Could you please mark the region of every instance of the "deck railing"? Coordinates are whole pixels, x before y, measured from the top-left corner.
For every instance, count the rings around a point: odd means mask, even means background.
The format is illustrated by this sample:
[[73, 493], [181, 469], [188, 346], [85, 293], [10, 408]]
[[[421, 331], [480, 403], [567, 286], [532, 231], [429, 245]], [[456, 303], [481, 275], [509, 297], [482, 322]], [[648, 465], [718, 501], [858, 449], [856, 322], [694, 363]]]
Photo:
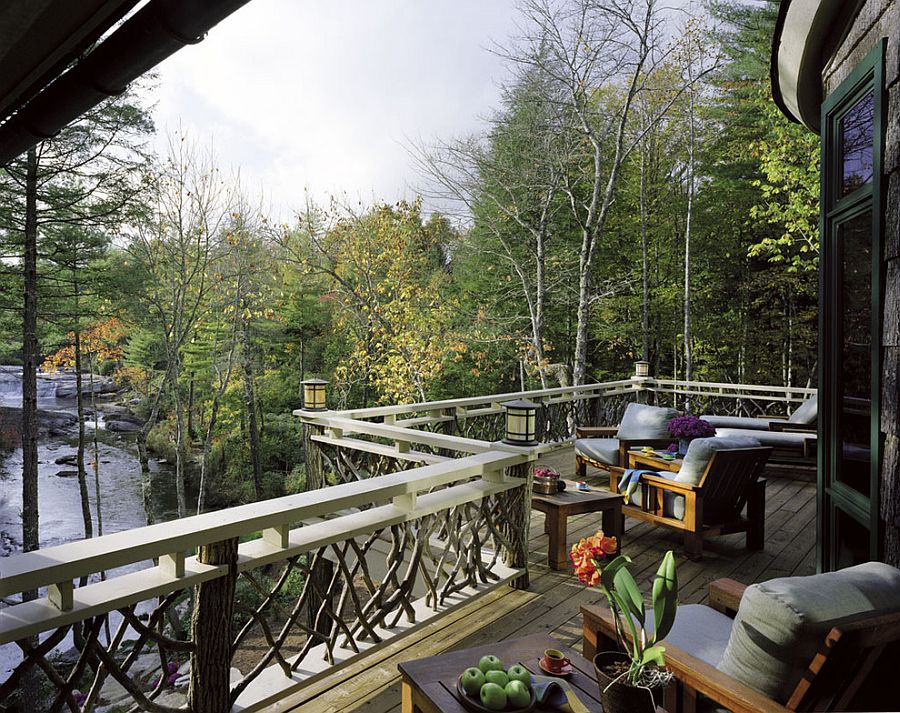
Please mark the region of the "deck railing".
[[[347, 411], [300, 412], [306, 449], [307, 492], [0, 559], [0, 597], [26, 599], [0, 610], [0, 645], [17, 644], [22, 658], [0, 687], [0, 707], [37, 690], [49, 710], [91, 711], [111, 703], [123, 709], [171, 713], [186, 703], [191, 711], [258, 710], [346, 662], [502, 583], [527, 586], [527, 541], [533, 460], [570, 440], [576, 422], [613, 425], [629, 401], [709, 403], [730, 414], [784, 407], [808, 397], [812, 390], [633, 378], [600, 384]], [[525, 397], [542, 404], [538, 447], [525, 449], [503, 444], [502, 402]]]

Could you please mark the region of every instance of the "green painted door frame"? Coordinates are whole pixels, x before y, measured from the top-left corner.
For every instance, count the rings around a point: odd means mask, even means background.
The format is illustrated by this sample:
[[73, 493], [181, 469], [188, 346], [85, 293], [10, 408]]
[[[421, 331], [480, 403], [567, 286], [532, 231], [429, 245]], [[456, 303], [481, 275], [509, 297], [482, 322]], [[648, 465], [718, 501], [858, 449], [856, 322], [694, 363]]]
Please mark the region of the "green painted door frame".
[[[879, 511], [879, 483], [882, 443], [879, 421], [882, 353], [881, 344], [883, 305], [882, 223], [883, 205], [882, 161], [885, 107], [883, 69], [886, 40], [882, 40], [823, 103], [821, 127], [822, 173], [820, 196], [819, 408], [818, 461], [817, 564], [819, 571], [833, 570], [862, 559], [878, 559], [880, 554]], [[842, 465], [847, 462], [846, 422], [850, 399], [845, 397], [841, 363], [844, 357], [845, 265], [853, 256], [842, 238], [842, 229], [867, 221], [871, 215], [871, 322], [870, 343], [871, 375], [869, 413], [869, 466], [868, 494], [842, 480]], [[872, 119], [872, 180], [850, 190], [846, 188], [842, 147], [841, 121], [866, 101], [871, 93], [874, 105]], [[847, 537], [853, 538], [856, 551], [849, 555]]]

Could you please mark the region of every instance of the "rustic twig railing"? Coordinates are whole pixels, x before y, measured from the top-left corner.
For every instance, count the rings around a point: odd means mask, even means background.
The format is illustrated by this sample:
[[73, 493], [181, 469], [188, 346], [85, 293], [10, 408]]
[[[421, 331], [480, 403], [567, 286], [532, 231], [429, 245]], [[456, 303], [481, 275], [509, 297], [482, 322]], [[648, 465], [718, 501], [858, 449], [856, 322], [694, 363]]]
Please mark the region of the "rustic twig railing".
[[[814, 390], [636, 378], [583, 386], [338, 412], [298, 412], [304, 427], [308, 492], [0, 559], [0, 596], [10, 601], [18, 594], [39, 589], [41, 597], [0, 609], [0, 645], [17, 644], [22, 660], [0, 684], [0, 709], [39, 698], [47, 711], [92, 711], [104, 706], [167, 713], [184, 706], [195, 713], [261, 709], [347, 661], [501, 583], [527, 587], [527, 547], [532, 463], [541, 453], [567, 443], [577, 423], [615, 424], [627, 402], [684, 403], [728, 413], [755, 413], [806, 399]], [[540, 403], [537, 448], [521, 449], [503, 444], [503, 402], [522, 398]], [[144, 568], [116, 574], [119, 567]], [[97, 572], [111, 573], [100, 582]]]

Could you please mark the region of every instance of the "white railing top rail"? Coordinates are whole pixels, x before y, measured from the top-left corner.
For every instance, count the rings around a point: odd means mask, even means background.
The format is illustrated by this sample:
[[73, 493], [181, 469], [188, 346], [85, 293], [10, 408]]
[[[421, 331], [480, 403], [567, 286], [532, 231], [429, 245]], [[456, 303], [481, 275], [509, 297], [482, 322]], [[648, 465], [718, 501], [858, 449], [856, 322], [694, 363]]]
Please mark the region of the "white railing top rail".
[[482, 453], [463, 458], [406, 470], [383, 476], [287, 496], [69, 543], [32, 552], [16, 554], [0, 559], [0, 597], [72, 580], [98, 572], [192, 549], [202, 545], [280, 527], [347, 509], [409, 496], [443, 486], [500, 471], [507, 467], [527, 461], [533, 456], [526, 450], [505, 449]]
[[[621, 380], [575, 386], [494, 394], [446, 400], [326, 412], [331, 416], [358, 419], [366, 419], [448, 409], [462, 409], [489, 404], [495, 404], [518, 399], [529, 399], [534, 400], [551, 398], [555, 396], [568, 396], [610, 393], [625, 393], [640, 389], [641, 379], [625, 379]], [[311, 417], [311, 413], [298, 408], [293, 415]]]
[[[738, 398], [753, 396], [761, 398], [774, 398], [800, 401], [817, 393], [817, 389], [812, 387], [801, 387], [797, 386], [789, 387], [769, 385], [737, 384], [725, 382], [701, 382], [659, 378], [645, 379], [643, 389], [649, 391], [675, 390], [679, 393], [688, 393], [702, 395]], [[778, 396], [768, 396], [769, 393]]]
[[[812, 387], [742, 384], [727, 382], [707, 382], [649, 377], [633, 377], [626, 379], [565, 387], [493, 394], [455, 399], [355, 409], [320, 412], [309, 412], [298, 408], [293, 415], [320, 422], [337, 418], [361, 420], [414, 414], [426, 412], [431, 415], [422, 419], [406, 419], [396, 425], [415, 425], [418, 420], [429, 424], [440, 418], [434, 412], [453, 412], [461, 418], [498, 413], [503, 402], [520, 399], [527, 399], [547, 403], [570, 400], [576, 398], [590, 398], [644, 391], [667, 393], [683, 393], [739, 399], [752, 396], [780, 401], [801, 401], [817, 393], [817, 389]], [[466, 411], [475, 407], [487, 407], [476, 412]]]

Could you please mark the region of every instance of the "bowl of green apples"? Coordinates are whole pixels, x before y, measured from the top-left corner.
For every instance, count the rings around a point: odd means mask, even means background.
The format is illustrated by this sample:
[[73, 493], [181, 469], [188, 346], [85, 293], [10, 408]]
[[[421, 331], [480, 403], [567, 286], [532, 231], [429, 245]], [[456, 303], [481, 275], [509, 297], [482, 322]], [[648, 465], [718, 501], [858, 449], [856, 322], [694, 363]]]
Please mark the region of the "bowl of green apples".
[[518, 663], [506, 669], [499, 657], [492, 655], [486, 655], [481, 658], [476, 665], [465, 669], [458, 678], [456, 686], [458, 698], [468, 708], [479, 713], [491, 713], [499, 711], [507, 713], [524, 713], [533, 709], [535, 702], [535, 695], [531, 685], [531, 673]]

